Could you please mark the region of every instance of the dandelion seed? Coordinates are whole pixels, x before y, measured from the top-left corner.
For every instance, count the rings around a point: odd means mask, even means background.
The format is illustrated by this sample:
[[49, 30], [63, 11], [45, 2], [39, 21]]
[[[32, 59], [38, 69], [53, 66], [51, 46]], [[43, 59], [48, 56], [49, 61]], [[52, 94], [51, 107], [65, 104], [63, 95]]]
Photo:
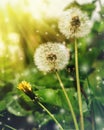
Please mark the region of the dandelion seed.
[[30, 124], [34, 122], [33, 116], [28, 116], [27, 118], [27, 122], [30, 123]]
[[9, 116], [7, 119], [9, 122], [11, 120]]
[[104, 81], [102, 81], [102, 84], [104, 84]]
[[96, 80], [99, 81], [101, 80], [101, 77], [100, 76], [96, 76]]
[[61, 114], [64, 114], [65, 112], [64, 108], [63, 110], [62, 108], [60, 111]]
[[89, 48], [90, 53], [92, 50], [92, 48]]
[[61, 70], [68, 64], [69, 58], [69, 50], [65, 47], [66, 46], [60, 43], [54, 43], [48, 42], [48, 43], [40, 45], [36, 50], [35, 54], [34, 55], [34, 60], [36, 65], [39, 70], [47, 73], [48, 72], [52, 71]]
[[55, 130], [59, 130], [59, 126], [55, 124], [54, 127]]
[[83, 73], [87, 73], [89, 70], [89, 65], [88, 64], [84, 64], [80, 66], [80, 68]]
[[17, 100], [18, 98], [18, 96], [16, 95], [12, 97], [14, 98], [12, 99]]
[[71, 81], [74, 81], [74, 78], [73, 77], [69, 77], [70, 82]]
[[60, 32], [66, 36], [66, 38], [75, 37], [80, 38], [78, 37], [82, 37], [86, 35], [90, 32], [92, 25], [92, 24], [87, 15], [87, 13], [83, 12], [79, 9], [75, 7], [72, 8], [64, 12], [63, 13], [60, 17], [59, 24], [59, 26]]
[[23, 59], [22, 55], [20, 58], [21, 62]]
[[97, 124], [100, 124], [102, 121], [101, 117], [96, 117], [95, 120]]
[[20, 115], [20, 112], [17, 112], [18, 115]]
[[61, 121], [64, 123], [65, 123], [65, 120]]
[[45, 32], [45, 35], [48, 35], [48, 32]]

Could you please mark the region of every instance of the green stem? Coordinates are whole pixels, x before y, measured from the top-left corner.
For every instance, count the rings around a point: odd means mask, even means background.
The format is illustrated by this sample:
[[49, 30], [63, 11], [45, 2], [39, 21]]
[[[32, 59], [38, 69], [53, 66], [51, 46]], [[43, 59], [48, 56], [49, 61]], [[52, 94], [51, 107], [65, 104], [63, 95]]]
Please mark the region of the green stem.
[[77, 41], [75, 38], [75, 62], [76, 76], [77, 88], [78, 98], [79, 108], [80, 114], [80, 118], [81, 130], [84, 130], [84, 123], [83, 114], [82, 105], [81, 92], [80, 83], [79, 76], [78, 63], [78, 52]]
[[72, 115], [75, 126], [76, 130], [79, 130], [77, 121], [73, 108], [70, 100], [68, 96], [64, 86], [59, 75], [57, 71], [56, 70], [56, 75], [62, 89], [65, 96], [70, 110]]
[[59, 126], [60, 130], [64, 130], [60, 124], [54, 116], [42, 103], [38, 102], [38, 103], [50, 116], [55, 122], [55, 123]]
[[[95, 130], [95, 125], [94, 116], [93, 103], [91, 103], [90, 106], [90, 112], [91, 118], [92, 130]], [[91, 85], [89, 81], [88, 76], [87, 78], [88, 88], [92, 90], [91, 87]]]
[[102, 12], [102, 8], [103, 8], [101, 1], [102, 0], [98, 0], [100, 8], [100, 15], [103, 20]]
[[12, 130], [16, 130], [16, 129], [6, 124], [4, 124], [4, 126]]

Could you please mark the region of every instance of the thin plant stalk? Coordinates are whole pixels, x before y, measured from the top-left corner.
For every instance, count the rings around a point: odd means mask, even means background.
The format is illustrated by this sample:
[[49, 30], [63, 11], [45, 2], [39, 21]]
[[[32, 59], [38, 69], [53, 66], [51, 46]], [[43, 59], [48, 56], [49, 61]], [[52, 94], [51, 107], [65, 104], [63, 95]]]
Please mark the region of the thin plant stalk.
[[[91, 102], [90, 109], [91, 121], [92, 126], [92, 130], [95, 130], [95, 126], [94, 115], [93, 104]], [[87, 76], [87, 80], [88, 88], [91, 89], [91, 85]]]
[[6, 124], [4, 124], [4, 126], [12, 130], [16, 130], [16, 129]]
[[57, 71], [56, 70], [56, 75], [61, 87], [63, 92], [65, 96], [70, 110], [73, 118], [74, 123], [76, 130], [79, 130], [77, 121], [73, 108], [70, 100], [64, 86], [62, 81], [61, 80], [61, 79]]
[[80, 116], [80, 120], [81, 130], [84, 130], [84, 120], [83, 115], [82, 104], [81, 91], [80, 84], [79, 75], [79, 71], [78, 67], [79, 69], [78, 64], [78, 52], [77, 39], [75, 39], [75, 63], [76, 77], [77, 86], [78, 100], [79, 106]]
[[60, 130], [64, 130], [60, 124], [51, 112], [40, 102], [37, 103], [50, 115], [50, 116], [55, 122], [58, 126], [60, 129]]
[[60, 130], [64, 130], [61, 125], [51, 112], [39, 101], [36, 101], [34, 96], [34, 99], [33, 99], [30, 97], [33, 101], [34, 103], [37, 102], [39, 104], [37, 105], [41, 105], [39, 106], [43, 108], [43, 110], [45, 110], [48, 114], [54, 121], [58, 126], [60, 129]]

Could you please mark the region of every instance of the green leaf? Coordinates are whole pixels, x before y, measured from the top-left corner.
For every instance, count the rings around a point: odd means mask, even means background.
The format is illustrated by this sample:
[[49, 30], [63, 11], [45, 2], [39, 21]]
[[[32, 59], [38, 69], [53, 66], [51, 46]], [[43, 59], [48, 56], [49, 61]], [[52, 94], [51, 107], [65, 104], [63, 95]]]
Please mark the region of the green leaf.
[[[60, 106], [58, 107], [65, 108], [67, 110], [69, 110], [65, 96], [62, 90], [58, 89], [57, 90], [49, 89], [41, 89], [43, 90], [36, 91], [37, 96], [40, 98], [41, 102], [47, 103], [53, 105]], [[78, 113], [78, 109], [76, 108], [78, 108], [78, 104], [76, 99], [74, 95], [75, 95], [76, 92], [74, 88], [69, 88], [71, 89], [66, 89], [67, 92], [71, 102], [76, 112], [77, 111]], [[75, 106], [77, 107], [74, 107]]]
[[1, 100], [3, 101], [0, 101], [0, 111], [2, 111], [6, 109], [6, 104], [5, 100]]
[[25, 116], [31, 113], [29, 110], [29, 112], [22, 108], [18, 101], [19, 100], [12, 100], [7, 106], [7, 110], [11, 113], [17, 116]]
[[6, 95], [0, 102], [0, 111], [2, 111], [6, 109], [9, 102], [11, 102], [11, 101], [13, 97], [12, 98], [12, 93], [10, 93], [6, 94]]
[[7, 94], [12, 91], [13, 87], [13, 84], [11, 83], [6, 83], [6, 85], [2, 86], [0, 86], [0, 100], [1, 100], [6, 97]]
[[93, 112], [94, 115], [93, 116], [95, 123], [95, 128], [98, 130], [100, 130], [104, 128], [104, 105], [101, 104], [98, 100], [94, 98], [92, 102], [92, 104], [91, 109], [92, 109], [94, 113]]
[[69, 8], [76, 7], [81, 9], [81, 10], [86, 12], [86, 14], [87, 12], [89, 16], [91, 16], [93, 11], [94, 11], [96, 7], [95, 4], [91, 4], [93, 3], [89, 4], [91, 3], [81, 5], [75, 1], [73, 2], [67, 6], [66, 6], [64, 10], [71, 9]]
[[65, 10], [70, 9], [72, 7], [80, 7], [80, 4], [79, 4], [75, 1], [67, 5], [64, 9]]

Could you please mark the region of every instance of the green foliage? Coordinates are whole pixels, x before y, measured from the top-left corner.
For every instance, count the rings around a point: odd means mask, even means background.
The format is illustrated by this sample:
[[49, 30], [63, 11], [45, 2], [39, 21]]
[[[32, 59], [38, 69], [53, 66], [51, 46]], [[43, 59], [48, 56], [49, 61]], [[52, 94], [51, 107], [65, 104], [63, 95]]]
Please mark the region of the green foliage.
[[[24, 80], [31, 83], [33, 91], [38, 97], [40, 102], [48, 108], [54, 115], [59, 122], [63, 125], [64, 129], [69, 129], [69, 125], [73, 130], [74, 126], [70, 111], [68, 110], [68, 106], [66, 100], [56, 77], [54, 73], [44, 74], [41, 72], [39, 72], [33, 64], [33, 57], [34, 51], [38, 44], [50, 41], [66, 42], [67, 46], [70, 50], [71, 54], [70, 62], [66, 69], [60, 72], [59, 73], [63, 82], [69, 97], [72, 103], [78, 121], [79, 123], [79, 111], [77, 95], [76, 87], [75, 74], [75, 69], [74, 62], [75, 58], [74, 51], [73, 39], [67, 40], [59, 32], [57, 25], [57, 19], [48, 19], [44, 18], [43, 21], [37, 21], [33, 19], [27, 14], [22, 13], [22, 15], [17, 17], [13, 21], [12, 16], [17, 16], [17, 12], [12, 10], [8, 8], [8, 13], [10, 17], [12, 22], [16, 23], [19, 22], [19, 24], [13, 24], [12, 29], [10, 29], [10, 25], [8, 30], [14, 30], [15, 27], [20, 36], [21, 43], [17, 44], [21, 50], [20, 52], [22, 56], [23, 60], [18, 60], [19, 57], [15, 57], [16, 61], [11, 62], [10, 56], [6, 56], [0, 57], [0, 72], [1, 70], [0, 77], [0, 112], [2, 113], [3, 110], [7, 110], [11, 113], [17, 116], [22, 116], [33, 115], [35, 123], [41, 126], [47, 125], [52, 119], [42, 109], [38, 104], [33, 102], [28, 96], [21, 92], [17, 88], [18, 83]], [[103, 17], [98, 21], [94, 21], [92, 30], [90, 34], [86, 37], [78, 40], [79, 54], [79, 65], [80, 79], [82, 91], [83, 106], [83, 110], [85, 121], [85, 130], [89, 129], [90, 130], [94, 127], [97, 130], [101, 130], [104, 126], [104, 111], [103, 113], [104, 105], [104, 26]], [[65, 8], [65, 11], [73, 6], [78, 7], [84, 11], [86, 11], [90, 17], [91, 17], [96, 8], [95, 4], [96, 0], [91, 3], [81, 5], [76, 2], [72, 3]], [[104, 12], [104, 8], [103, 6], [100, 12], [100, 17]], [[92, 124], [91, 120], [93, 120], [95, 126], [91, 126]], [[48, 32], [48, 35], [45, 35], [45, 32]], [[2, 18], [1, 23], [4, 22]], [[54, 26], [54, 28], [51, 27]], [[40, 30], [40, 32], [37, 31]]]
[[93, 1], [93, 4], [91, 3], [81, 5], [75, 1], [73, 2], [66, 7], [65, 6], [65, 10], [70, 9], [72, 7], [77, 7], [86, 12], [87, 12], [89, 16], [91, 16], [93, 11], [94, 11], [96, 7]]

